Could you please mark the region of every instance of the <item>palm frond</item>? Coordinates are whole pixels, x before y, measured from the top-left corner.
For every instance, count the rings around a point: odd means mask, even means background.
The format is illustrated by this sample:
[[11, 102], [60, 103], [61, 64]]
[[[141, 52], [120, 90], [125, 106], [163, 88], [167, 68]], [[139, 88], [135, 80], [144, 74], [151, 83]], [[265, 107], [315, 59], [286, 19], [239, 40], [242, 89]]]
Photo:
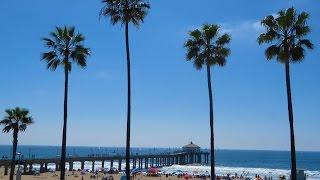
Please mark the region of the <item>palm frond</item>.
[[199, 50], [201, 49], [197, 48], [192, 48], [188, 49], [186, 57], [187, 57], [187, 60], [193, 60], [191, 59], [196, 58], [199, 54]]
[[230, 55], [231, 51], [229, 48], [221, 47], [219, 47], [215, 49], [214, 53], [219, 57], [228, 57]]
[[72, 38], [71, 44], [76, 45], [81, 44], [85, 39], [85, 37], [80, 33], [79, 33], [75, 36], [73, 37], [75, 38]]
[[0, 124], [5, 125], [10, 125], [12, 121], [8, 118], [6, 116], [6, 118], [0, 121]]
[[267, 59], [268, 60], [272, 59], [277, 56], [278, 56], [280, 50], [278, 46], [276, 45], [272, 45], [265, 50], [265, 55]]
[[66, 43], [69, 39], [70, 41], [69, 31], [69, 27], [65, 26], [62, 28], [62, 38]]
[[49, 38], [44, 38], [41, 40], [43, 40], [45, 45], [49, 48], [53, 47], [54, 49], [55, 45], [54, 41]]
[[20, 125], [18, 129], [20, 129], [18, 130], [24, 132], [26, 130], [27, 126], [26, 124], [21, 124], [23, 125]]
[[48, 52], [42, 53], [41, 61], [42, 60], [44, 60], [49, 62], [57, 58], [57, 55], [55, 51], [50, 51]]
[[204, 34], [204, 36], [207, 40], [211, 40], [212, 39], [216, 36], [217, 36], [219, 32], [219, 28], [221, 28], [217, 25], [215, 25], [205, 24], [204, 26], [203, 24], [202, 30]]
[[55, 31], [50, 33], [50, 35], [54, 39], [43, 38], [45, 46], [50, 50], [48, 52], [42, 53], [41, 59], [47, 62], [47, 68], [53, 71], [57, 69], [60, 66], [67, 70], [71, 72], [73, 62], [82, 68], [86, 67], [86, 59], [90, 54], [90, 49], [83, 46], [83, 42], [86, 38], [80, 33], [76, 32], [75, 26], [69, 27], [65, 26], [63, 27], [56, 27]]
[[265, 28], [272, 29], [276, 28], [276, 24], [277, 26], [274, 16], [270, 15], [266, 17], [261, 21], [261, 25], [265, 27]]
[[314, 47], [313, 43], [311, 43], [311, 41], [307, 39], [302, 39], [298, 41], [297, 45], [303, 47], [305, 47], [309, 49], [313, 49]]
[[306, 22], [309, 18], [309, 14], [305, 12], [303, 12], [299, 14], [297, 18], [296, 24], [295, 25], [299, 26], [303, 26], [307, 23]]
[[225, 58], [220, 56], [216, 56], [214, 59], [213, 63], [217, 64], [217, 65], [222, 67], [226, 65], [226, 59]]
[[5, 133], [9, 133], [12, 129], [12, 127], [10, 126], [5, 126], [2, 131]]
[[74, 37], [75, 35], [75, 27], [73, 26], [71, 27], [69, 27], [67, 31], [68, 31], [68, 36], [70, 37]]
[[222, 46], [226, 44], [230, 43], [231, 39], [231, 36], [228, 34], [222, 34], [224, 35], [220, 36], [216, 42], [218, 45]]
[[196, 69], [200, 70], [201, 68], [202, 70], [202, 66], [205, 65], [206, 61], [204, 53], [202, 52], [203, 53], [199, 53], [198, 56], [195, 57], [193, 62]]
[[63, 40], [64, 37], [63, 36], [64, 33], [63, 28], [57, 26], [56, 29], [56, 31], [51, 33], [53, 34], [51, 35], [54, 35], [54, 37], [58, 37], [60, 41]]
[[286, 26], [289, 28], [293, 26], [295, 24], [297, 16], [296, 14], [296, 10], [292, 7], [290, 8], [288, 8], [286, 12], [286, 17], [285, 15], [286, 19], [285, 17], [286, 21]]
[[56, 32], [50, 32], [49, 35], [53, 38], [52, 42], [53, 40], [54, 45], [56, 45], [56, 46], [60, 44], [61, 42], [62, 44], [62, 37], [58, 35], [60, 34], [57, 32], [57, 29], [56, 30]]
[[9, 116], [13, 116], [13, 112], [12, 109], [6, 109], [5, 112], [7, 115], [7, 116], [11, 117]]
[[28, 124], [33, 124], [34, 122], [32, 117], [30, 116], [23, 116], [25, 117], [21, 118], [21, 123], [23, 124], [30, 125]]
[[281, 63], [287, 63], [285, 62], [290, 61], [290, 54], [288, 54], [284, 48], [285, 47], [279, 47], [279, 52], [277, 56], [277, 61]]
[[33, 120], [31, 116], [29, 116], [29, 110], [23, 108], [17, 107], [13, 109], [7, 109], [6, 111], [7, 115], [4, 119], [0, 121], [0, 124], [5, 126], [2, 131], [6, 133], [11, 131], [11, 130], [19, 128], [22, 132], [23, 131], [27, 128], [27, 126], [33, 123]]
[[296, 26], [292, 28], [294, 29], [292, 30], [294, 30], [297, 37], [298, 38], [300, 38], [307, 35], [310, 31], [310, 27], [306, 26]]
[[196, 29], [197, 30], [190, 31], [189, 34], [194, 40], [199, 40], [201, 38], [202, 34], [202, 32], [200, 30]]
[[212, 24], [204, 24], [201, 29], [196, 29], [188, 33], [190, 37], [186, 42], [184, 46], [187, 52], [186, 57], [187, 61], [193, 60], [193, 63], [196, 69], [200, 69], [204, 66], [214, 66], [212, 65], [224, 66], [226, 63], [226, 59], [230, 54], [230, 49], [224, 46], [230, 43], [231, 39], [230, 35], [226, 34], [219, 36], [219, 26]]
[[148, 13], [149, 8], [150, 10], [150, 3], [144, 0], [102, 0], [103, 7], [101, 9], [99, 14], [100, 18], [103, 17], [109, 17], [111, 22], [113, 25], [119, 23], [121, 24], [130, 23], [134, 24], [135, 26], [139, 26], [144, 20], [145, 17]]
[[276, 19], [277, 25], [281, 28], [285, 30], [289, 30], [293, 25], [296, 20], [296, 12], [294, 8], [288, 8], [287, 10], [283, 11], [283, 10], [278, 13], [278, 17]]
[[270, 43], [274, 41], [275, 40], [279, 39], [281, 36], [281, 35], [277, 33], [274, 29], [271, 29], [269, 30], [265, 33], [260, 34], [257, 40], [259, 44], [268, 43]]
[[84, 68], [85, 68], [87, 63], [86, 62], [86, 57], [90, 55], [90, 49], [88, 48], [86, 48], [81, 45], [77, 45], [73, 51], [72, 51], [70, 56], [71, 58], [79, 67]]
[[291, 56], [291, 61], [294, 62], [301, 62], [302, 59], [304, 59], [304, 52], [305, 50], [300, 46], [296, 46], [290, 51], [292, 51], [291, 54], [292, 58]]
[[47, 65], [47, 69], [52, 70], [50, 71], [55, 71], [57, 68], [61, 63], [61, 61], [56, 59], [52, 61], [50, 61]]
[[306, 39], [302, 39], [310, 33], [310, 27], [306, 24], [309, 17], [309, 14], [305, 12], [298, 14], [293, 7], [284, 10], [279, 11], [276, 18], [272, 16], [268, 16], [260, 22], [265, 28], [266, 32], [261, 34], [260, 35], [257, 40], [259, 44], [268, 43], [276, 43], [265, 50], [266, 58], [269, 60], [275, 58], [281, 63], [292, 62], [300, 62], [304, 58], [305, 54], [305, 49], [303, 48], [313, 49], [313, 45], [310, 40]]

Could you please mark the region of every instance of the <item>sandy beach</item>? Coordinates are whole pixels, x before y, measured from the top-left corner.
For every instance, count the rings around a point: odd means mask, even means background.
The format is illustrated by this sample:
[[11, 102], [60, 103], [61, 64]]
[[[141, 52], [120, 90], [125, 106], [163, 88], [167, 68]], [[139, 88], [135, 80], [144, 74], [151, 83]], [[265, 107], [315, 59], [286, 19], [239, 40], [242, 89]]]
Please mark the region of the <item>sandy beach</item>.
[[[43, 173], [38, 176], [30, 175], [24, 175], [22, 176], [22, 180], [37, 180], [42, 179], [53, 180], [60, 179], [58, 173]], [[83, 176], [83, 179], [86, 180], [93, 179], [95, 178], [90, 178], [90, 177], [92, 174], [79, 175], [81, 174], [77, 172], [73, 174], [69, 172], [68, 171], [66, 178], [66, 179], [71, 180], [81, 180]], [[110, 176], [114, 177], [115, 180], [120, 179], [120, 174], [107, 175], [99, 174], [97, 178], [95, 179], [100, 179], [101, 180], [103, 176], [106, 177], [110, 177]], [[157, 179], [166, 179], [165, 177], [148, 177], [138, 176], [135, 179]], [[6, 180], [9, 179], [9, 176], [1, 176], [0, 179]], [[169, 178], [166, 178], [169, 179], [173, 179], [171, 180], [178, 179], [179, 178], [173, 177]]]
[[[58, 173], [43, 173], [38, 176], [30, 175], [24, 175], [22, 176], [22, 180], [37, 180], [41, 179], [54, 180], [59, 179]], [[141, 175], [138, 175], [133, 179], [140, 180], [144, 179], [147, 180], [157, 179], [162, 180], [160, 179], [169, 180], [175, 180], [182, 179], [184, 178], [179, 178], [175, 176], [171, 176], [167, 177], [164, 175], [163, 175], [159, 177], [149, 177]], [[66, 178], [66, 179], [71, 180], [81, 180], [83, 176], [83, 179], [85, 180], [94, 179], [89, 176], [93, 174], [80, 175], [78, 172], [74, 174], [68, 172]], [[111, 176], [116, 180], [120, 179], [121, 174], [115, 174], [111, 175], [105, 174], [107, 175], [99, 174], [97, 178], [96, 179], [102, 179], [102, 177], [109, 177]], [[9, 176], [0, 176], [0, 179], [7, 180], [9, 179]], [[194, 178], [192, 179], [196, 179], [198, 178]]]
[[[66, 179], [69, 180], [82, 180], [82, 177], [84, 180], [95, 179], [100, 179], [100, 180], [104, 177], [108, 177], [112, 176], [115, 180], [121, 179], [119, 178], [123, 175], [121, 174], [107, 174], [99, 173], [97, 177], [96, 175], [96, 178], [89, 177], [93, 175], [92, 173], [88, 173], [84, 175], [81, 175], [81, 173], [77, 171], [73, 172], [66, 171]], [[50, 180], [55, 180], [59, 179], [59, 173], [58, 171], [56, 172], [52, 172], [42, 173], [39, 175], [22, 175], [22, 180], [39, 180], [43, 179]], [[184, 178], [179, 178], [175, 176], [169, 176], [167, 177], [164, 175], [157, 177], [152, 177], [141, 175], [136, 175], [134, 179], [137, 180], [150, 180], [154, 179], [161, 180], [161, 179], [166, 180], [175, 180], [182, 179]], [[4, 174], [4, 170], [2, 167], [0, 170], [0, 180], [7, 180], [9, 179], [9, 175], [5, 176], [2, 174]], [[195, 179], [199, 179], [197, 178], [192, 178]]]

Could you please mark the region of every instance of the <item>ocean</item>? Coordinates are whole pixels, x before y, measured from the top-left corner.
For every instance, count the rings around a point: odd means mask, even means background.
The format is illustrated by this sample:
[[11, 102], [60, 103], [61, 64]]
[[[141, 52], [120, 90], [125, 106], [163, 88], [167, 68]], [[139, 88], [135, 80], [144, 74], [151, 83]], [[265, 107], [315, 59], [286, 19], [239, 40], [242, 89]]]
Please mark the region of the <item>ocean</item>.
[[[270, 176], [277, 177], [280, 175], [288, 176], [290, 172], [290, 151], [271, 151], [249, 150], [216, 150], [216, 170], [218, 175], [235, 174], [243, 174], [249, 176], [253, 176], [256, 174], [263, 176]], [[304, 170], [308, 176], [308, 179], [320, 179], [320, 152], [297, 152], [297, 168]], [[56, 146], [19, 146], [18, 150], [22, 155], [23, 158], [50, 158], [59, 156], [60, 152], [60, 147]], [[68, 156], [85, 156], [92, 155], [115, 154], [124, 154], [125, 150], [124, 148], [110, 147], [68, 147], [67, 152]], [[174, 165], [171, 167], [166, 167], [162, 168], [162, 171], [169, 172], [173, 172], [178, 170], [192, 173], [197, 172], [210, 172], [210, 167], [207, 165], [196, 165], [184, 166]], [[155, 154], [173, 152], [181, 149], [177, 148], [132, 148], [132, 154], [149, 154], [153, 153]], [[0, 145], [0, 158], [5, 156], [10, 159], [11, 146], [4, 145]], [[90, 169], [91, 164], [89, 162], [85, 164], [85, 168]], [[99, 168], [99, 162], [96, 163], [96, 168]], [[75, 168], [80, 165], [74, 164]], [[123, 168], [124, 170], [125, 164], [122, 164]], [[114, 167], [118, 166], [115, 162]], [[107, 162], [105, 166], [108, 166]]]

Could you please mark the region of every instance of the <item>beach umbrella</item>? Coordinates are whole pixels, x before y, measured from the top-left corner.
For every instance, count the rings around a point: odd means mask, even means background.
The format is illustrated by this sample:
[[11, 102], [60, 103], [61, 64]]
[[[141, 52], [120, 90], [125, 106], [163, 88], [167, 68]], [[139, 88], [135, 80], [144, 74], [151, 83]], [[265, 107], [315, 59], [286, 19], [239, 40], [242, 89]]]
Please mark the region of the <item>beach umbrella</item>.
[[159, 169], [152, 167], [150, 168], [149, 168], [147, 172], [150, 174], [154, 174], [152, 175], [157, 174], [159, 173]]
[[134, 169], [132, 170], [132, 174], [136, 174], [141, 172], [141, 169], [135, 168], [137, 169]]
[[184, 173], [183, 179], [192, 179], [192, 176], [190, 174], [186, 173], [185, 175]]

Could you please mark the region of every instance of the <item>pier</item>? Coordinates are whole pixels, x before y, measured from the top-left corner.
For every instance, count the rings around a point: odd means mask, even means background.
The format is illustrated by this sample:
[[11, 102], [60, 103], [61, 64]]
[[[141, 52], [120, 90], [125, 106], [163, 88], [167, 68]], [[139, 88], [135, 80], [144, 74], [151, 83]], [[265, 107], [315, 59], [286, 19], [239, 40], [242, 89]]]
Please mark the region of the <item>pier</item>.
[[[183, 146], [181, 151], [171, 152], [173, 153], [147, 154], [132, 154], [130, 157], [130, 168], [133, 169], [139, 168], [140, 169], [146, 169], [151, 167], [155, 167], [170, 166], [175, 164], [179, 165], [194, 164], [194, 163], [201, 164], [209, 164], [209, 151], [201, 151], [200, 147], [190, 142], [190, 144]], [[122, 171], [121, 166], [122, 162], [125, 162], [125, 155], [121, 154], [113, 155], [105, 154], [103, 155], [89, 155], [86, 157], [70, 156], [66, 158], [66, 162], [69, 166], [69, 171], [78, 170], [74, 168], [74, 163], [76, 162], [81, 165], [81, 170], [85, 170], [85, 162], [92, 162], [91, 171], [94, 172], [95, 170], [95, 163], [100, 161], [102, 168], [110, 169], [114, 168], [114, 162], [118, 163], [117, 171]], [[17, 161], [16, 164], [20, 164], [20, 166], [23, 166], [23, 174], [30, 174], [34, 173], [34, 165], [38, 165], [40, 173], [49, 171], [48, 165], [54, 165], [56, 171], [60, 171], [60, 164], [61, 160], [59, 156], [55, 158], [40, 158], [22, 159]], [[7, 159], [2, 159], [0, 162], [0, 166], [5, 168], [4, 175], [8, 175], [8, 170], [10, 166], [11, 161]], [[106, 164], [109, 164], [109, 167], [106, 167]]]
[[[142, 169], [146, 169], [152, 167], [170, 166], [174, 164], [184, 165], [189, 164], [197, 163], [201, 164], [203, 163], [207, 164], [209, 161], [209, 153], [200, 151], [190, 151], [185, 151], [177, 152], [165, 154], [154, 154], [134, 155], [130, 156], [130, 161], [132, 165], [130, 169], [135, 169], [137, 168]], [[95, 172], [95, 162], [101, 162], [103, 168], [113, 168], [114, 161], [119, 163], [118, 170], [122, 172], [121, 166], [122, 162], [125, 162], [125, 155], [105, 155], [103, 156], [99, 156], [77, 157], [67, 157], [65, 162], [69, 164], [69, 171], [78, 170], [73, 167], [74, 162], [80, 162], [82, 171], [84, 168], [85, 162], [92, 162], [91, 170]], [[60, 170], [60, 158], [49, 158], [45, 159], [20, 159], [20, 165], [23, 166], [23, 174], [30, 174], [34, 172], [34, 168], [33, 167], [35, 164], [40, 165], [40, 172], [48, 172], [48, 164], [55, 164], [55, 170], [58, 171]], [[10, 166], [10, 160], [0, 160], [0, 167], [4, 167], [5, 170], [4, 175], [8, 175], [8, 170]], [[111, 165], [109, 167], [105, 167], [106, 162]]]

